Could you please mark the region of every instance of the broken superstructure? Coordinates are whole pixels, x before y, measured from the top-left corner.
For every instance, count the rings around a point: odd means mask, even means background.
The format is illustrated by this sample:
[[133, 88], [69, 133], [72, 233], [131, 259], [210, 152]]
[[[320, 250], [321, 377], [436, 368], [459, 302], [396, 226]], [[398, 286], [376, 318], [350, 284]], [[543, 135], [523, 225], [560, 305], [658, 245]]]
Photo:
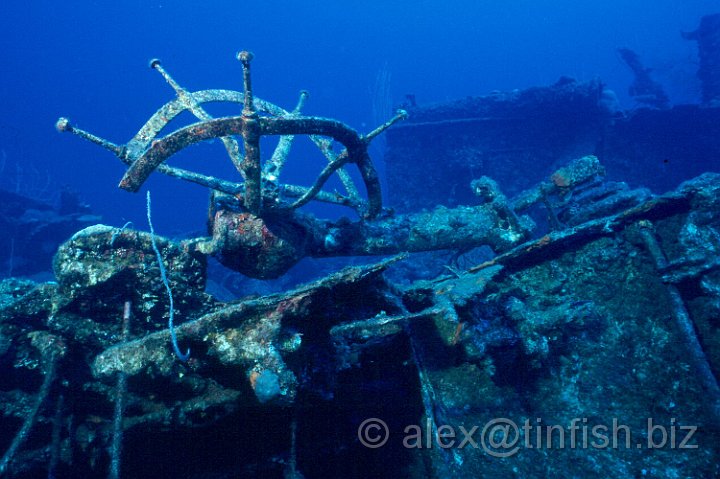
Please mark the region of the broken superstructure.
[[[720, 421], [720, 397], [716, 377], [720, 362], [720, 175], [707, 173], [661, 196], [608, 178], [598, 157], [577, 155], [523, 190], [507, 194], [488, 175], [466, 175], [467, 205], [399, 215], [383, 209], [366, 146], [369, 140], [337, 122], [280, 110], [251, 96], [248, 54], [243, 53], [245, 93], [218, 90], [190, 93], [178, 86], [157, 61], [150, 62], [176, 90], [179, 97], [161, 108], [130, 142], [119, 147], [60, 120], [58, 127], [105, 146], [130, 166], [121, 185], [135, 191], [153, 170], [202, 184], [214, 191], [212, 237], [176, 242], [131, 229], [97, 225], [80, 231], [60, 248], [54, 260], [55, 283], [8, 280], [0, 283], [0, 389], [1, 471], [19, 476], [86, 477], [209, 477], [567, 477], [606, 476], [629, 478], [679, 471], [692, 478], [719, 475], [717, 428]], [[301, 256], [382, 254], [390, 257], [374, 263], [350, 267], [288, 291], [222, 303], [205, 292], [208, 251], [233, 268], [260, 276], [276, 276]], [[347, 149], [335, 154], [325, 139], [311, 136], [330, 161], [314, 185], [305, 188], [280, 182], [279, 177], [294, 134], [327, 134], [341, 141]], [[211, 137], [221, 138], [244, 181], [230, 182], [170, 167], [164, 161], [181, 147]], [[545, 440], [543, 427], [612, 427], [616, 420], [633, 440], [631, 447], [598, 447], [591, 451]], [[462, 268], [457, 262], [433, 279], [394, 284], [384, 273], [410, 267], [406, 251], [450, 249], [469, 255]], [[648, 442], [648, 417], [654, 425], [694, 427], [692, 456], [676, 448], [634, 447]], [[360, 219], [334, 222], [298, 212], [299, 202], [326, 201], [354, 208]], [[351, 162], [359, 166], [368, 198], [344, 180], [345, 194], [323, 192], [323, 182]], [[211, 120], [199, 105], [216, 99], [244, 105], [242, 116]], [[383, 447], [368, 447], [357, 428], [377, 418], [389, 434]], [[259, 162], [257, 134], [283, 133], [272, 161]], [[167, 121], [187, 108], [202, 121], [158, 138]], [[194, 352], [186, 362], [176, 360], [166, 319], [175, 314], [177, 339]], [[447, 446], [447, 430], [466, 431], [464, 447]], [[490, 257], [473, 264], [469, 250], [481, 244], [492, 249]], [[410, 442], [402, 434], [416, 424], [423, 444]], [[401, 136], [410, 135], [426, 126], [405, 127]], [[167, 270], [166, 278], [155, 259], [157, 251]], [[163, 279], [174, 293], [167, 299]], [[514, 436], [518, 447], [504, 448]]]
[[[205, 186], [212, 190], [210, 231], [213, 238], [196, 244], [205, 254], [214, 254], [225, 266], [253, 277], [270, 278], [280, 276], [304, 257], [371, 255], [456, 248], [469, 248], [486, 244], [502, 251], [526, 237], [528, 231], [507, 217], [507, 207], [494, 200], [479, 206], [417, 215], [397, 216], [383, 213], [379, 181], [366, 147], [372, 139], [407, 115], [404, 111], [363, 137], [341, 122], [324, 118], [300, 116], [300, 110], [308, 94], [303, 92], [297, 107], [290, 112], [253, 97], [250, 73], [251, 53], [242, 51], [237, 55], [243, 66], [244, 93], [222, 90], [189, 92], [180, 86], [155, 59], [150, 62], [150, 67], [160, 72], [177, 93], [177, 98], [160, 108], [126, 145], [117, 145], [75, 127], [65, 117], [58, 120], [56, 129], [73, 133], [111, 151], [129, 166], [119, 185], [124, 189], [136, 192], [152, 172], [156, 171]], [[232, 182], [168, 166], [165, 162], [174, 154], [191, 144], [220, 137], [243, 182]], [[281, 183], [280, 177], [295, 135], [309, 135], [329, 162], [312, 186], [306, 187]], [[297, 209], [313, 200], [346, 206], [356, 210], [362, 221], [323, 221], [311, 215], [298, 213]], [[244, 105], [239, 116], [212, 119], [202, 107], [203, 103], [222, 101]], [[188, 110], [201, 121], [179, 129], [163, 137], [157, 137], [165, 126], [180, 113]], [[262, 165], [260, 158], [260, 137], [269, 135], [282, 135], [271, 158]], [[356, 164], [366, 191], [365, 200], [344, 167], [350, 164]], [[344, 194], [323, 191], [322, 187], [333, 174], [337, 174], [346, 190]], [[337, 140], [345, 147], [339, 154], [333, 151], [332, 140]], [[502, 232], [494, 226], [506, 225]]]

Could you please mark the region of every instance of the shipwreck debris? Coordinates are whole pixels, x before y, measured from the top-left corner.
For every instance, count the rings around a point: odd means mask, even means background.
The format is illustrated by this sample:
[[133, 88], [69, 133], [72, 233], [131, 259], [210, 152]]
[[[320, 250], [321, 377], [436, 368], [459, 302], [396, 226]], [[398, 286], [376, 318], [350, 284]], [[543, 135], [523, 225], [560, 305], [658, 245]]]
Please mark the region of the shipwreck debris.
[[720, 106], [720, 14], [702, 16], [699, 28], [692, 32], [682, 34], [685, 39], [697, 41], [699, 54], [700, 64], [697, 74], [702, 86], [702, 97], [703, 103], [707, 106]]
[[[720, 389], [717, 379], [714, 375], [688, 312], [681, 294], [676, 285], [670, 284], [666, 286], [672, 303], [673, 315], [677, 329], [688, 355], [688, 361], [693, 367], [706, 394], [705, 401], [712, 422], [716, 425], [720, 425]], [[650, 221], [644, 220], [639, 223], [642, 237], [646, 247], [653, 259], [658, 270], [662, 270], [667, 267], [667, 259], [653, 231], [653, 225]]]
[[632, 188], [645, 187], [658, 194], [673, 190], [681, 183], [708, 171], [718, 171], [717, 159], [720, 155], [720, 109], [702, 105], [677, 105], [667, 109], [642, 108], [629, 111], [621, 110], [614, 92], [599, 81], [581, 82], [565, 78], [551, 85], [501, 92], [442, 103], [408, 107], [408, 119], [387, 131], [387, 150], [385, 155], [388, 187], [387, 204], [401, 214], [444, 206], [471, 205], [475, 199], [466, 184], [471, 180], [485, 176], [495, 180], [509, 199], [531, 188], [574, 159], [587, 155], [595, 155], [607, 171], [607, 180], [627, 183]]
[[[720, 174], [705, 174], [660, 197], [605, 178], [603, 165], [593, 155], [557, 164], [541, 183], [509, 196], [487, 175], [467, 173], [461, 180], [474, 205], [395, 215], [347, 190], [338, 201], [358, 211], [361, 220], [324, 221], [298, 211], [297, 202], [321, 198], [322, 179], [363, 154], [367, 139], [336, 125], [299, 116], [303, 95], [295, 112], [263, 111], [251, 93], [249, 54], [243, 54], [245, 94], [218, 90], [190, 93], [178, 86], [157, 61], [150, 62], [177, 91], [178, 98], [164, 106], [127, 145], [116, 146], [60, 121], [58, 126], [107, 147], [129, 165], [126, 186], [138, 188], [153, 170], [203, 183], [213, 191], [213, 237], [176, 242], [129, 229], [98, 225], [79, 232], [58, 250], [55, 262], [57, 283], [0, 282], [0, 364], [12, 372], [0, 382], [0, 429], [30, 432], [22, 460], [9, 461], [16, 472], [36, 471], [47, 465], [53, 471], [81, 470], [87, 478], [119, 474], [121, 457], [125, 474], [237, 477], [269, 470], [271, 475], [326, 477], [326, 463], [344, 465], [362, 455], [361, 477], [391, 472], [399, 477], [499, 477], [548, 475], [586, 477], [601, 469], [614, 477], [637, 477], [644, 470], [680, 470], [695, 478], [720, 474], [714, 417], [702, 406], [708, 379], [691, 373], [693, 364], [678, 345], [693, 339], [678, 332], [671, 319], [678, 311], [675, 290], [698, 333], [690, 349], [702, 348], [711, 377], [720, 363], [718, 252], [720, 248]], [[648, 423], [696, 425], [699, 451], [690, 457], [657, 448], [597, 448], [591, 462], [580, 460], [576, 448], [539, 444], [498, 461], [498, 449], [409, 447], [396, 443], [370, 453], [358, 443], [357, 427], [363, 417], [387, 418], [392, 432], [416, 423], [423, 436], [435, 441], [446, 428], [479, 428], [491, 418], [509, 418], [518, 426], [573, 425], [585, 417], [589, 428], [619, 419], [632, 437], [646, 438]], [[345, 269], [289, 291], [221, 303], [204, 292], [207, 252], [257, 276], [274, 276], [304, 255], [389, 254], [402, 250], [465, 248], [482, 244], [494, 247], [490, 261], [401, 287], [391, 283], [383, 273], [402, 264], [405, 254]], [[313, 186], [294, 191], [273, 178], [282, 168], [293, 135], [314, 129], [348, 135], [346, 151], [333, 156]], [[174, 169], [164, 163], [174, 149], [200, 138], [242, 136], [243, 156], [238, 139], [223, 140], [244, 182], [228, 182]], [[194, 350], [187, 362], [178, 362], [170, 344], [169, 307], [156, 258], [162, 256], [178, 315], [177, 338]], [[258, 165], [255, 138], [264, 131], [284, 132], [276, 161]], [[48, 376], [37, 343], [63, 345], [53, 368], [57, 402], [41, 394]], [[244, 105], [242, 116], [211, 120], [198, 105], [210, 97]], [[155, 138], [167, 119], [187, 109], [202, 121], [159, 139]], [[166, 444], [178, 437], [203, 439], [187, 444], [182, 457], [168, 453]], [[666, 262], [649, 250], [645, 227], [650, 221]], [[34, 398], [56, 407], [37, 407], [33, 429], [22, 426]], [[531, 214], [547, 214], [546, 229], [534, 235]], [[442, 119], [441, 124], [405, 126], [405, 132], [455, 125]], [[572, 97], [579, 86], [565, 81], [557, 87]], [[6, 456], [20, 457], [8, 438]], [[530, 108], [538, 102], [521, 93]], [[586, 104], [599, 108], [595, 97]]]
[[[124, 470], [134, 469], [132, 455], [140, 434], [165, 430], [170, 434], [208, 431], [252, 414], [287, 417], [289, 468], [310, 476], [318, 465], [305, 459], [313, 447], [300, 440], [309, 425], [302, 421], [303, 410], [319, 401], [327, 406], [345, 397], [341, 378], [355, 377], [365, 368], [396, 368], [415, 377], [417, 409], [431, 432], [448, 425], [473, 424], [488, 414], [520, 417], [531, 409], [559, 421], [570, 420], [564, 416], [596, 414], [601, 404], [615, 416], [631, 408], [654, 408], [670, 394], [674, 407], [663, 413], [702, 423], [709, 417], [697, 407], [704, 391], [697, 376], [684, 374], [682, 383], [671, 382], [686, 365], [673, 348], [679, 338], [671, 325], [657, 319], [674, 313], [663, 281], [667, 275], [685, 273], [675, 281], [711, 284], [720, 237], [716, 237], [720, 176], [707, 174], [665, 195], [651, 198], [626, 209], [529, 239], [484, 264], [400, 289], [383, 278], [383, 271], [402, 262], [404, 256], [349, 268], [291, 291], [220, 304], [203, 293], [204, 263], [192, 241], [178, 244], [159, 237], [155, 240], [165, 259], [182, 322], [177, 325], [178, 339], [195, 351], [187, 363], [178, 362], [169, 344], [168, 313], [148, 233], [101, 226], [82, 231], [61, 248], [55, 261], [59, 284], [0, 283], [8, 292], [0, 309], [0, 359], [17, 365], [14, 373], [38, 385], [37, 353], [29, 338], [54, 337], [64, 345], [54, 370], [56, 392], [44, 398], [22, 456], [11, 450], [13, 471], [37, 468], [54, 458], [54, 470], [65, 471], [69, 449], [74, 461], [98, 477], [117, 467], [118, 442], [122, 437]], [[569, 166], [520, 198], [540, 198], [543, 190], [555, 206], [576, 189], [599, 188], [601, 167], [590, 156]], [[489, 459], [468, 449], [447, 452], [432, 450], [407, 451], [427, 457], [428, 470], [476, 473], [487, 469]], [[33, 393], [14, 388], [0, 390], [0, 410], [16, 435]], [[657, 269], [645, 247], [638, 224], [651, 220], [669, 262]], [[562, 452], [552, 458], [522, 455], [508, 464], [531, 472], [538, 461], [584, 471], [582, 464]], [[486, 180], [476, 183], [484, 201], [525, 207], [533, 201], [507, 200]], [[602, 451], [599, 459], [611, 469], [641, 459], [633, 452]], [[688, 318], [700, 318], [701, 346], [714, 331], [695, 302], [686, 299]], [[711, 375], [719, 362], [715, 349], [705, 349]], [[708, 471], [707, 456], [700, 456], [687, 468]], [[57, 414], [73, 416], [73, 428], [67, 428]], [[132, 325], [117, 319], [133, 313]], [[61, 394], [65, 406], [50, 407]], [[629, 424], [634, 433], [642, 430], [642, 423]], [[711, 298], [701, 307], [718, 309]], [[191, 447], [184, 452], [190, 458], [199, 452]], [[405, 362], [415, 366], [414, 372], [402, 369]], [[648, 346], [627, 348], [638, 340]], [[656, 465], [672, 460], [659, 455]], [[601, 380], [602, 388], [584, 388]], [[597, 375], [612, 368], [612, 377]], [[362, 381], [346, 386], [363, 389]]]
[[629, 89], [629, 94], [639, 103], [650, 107], [662, 109], [669, 107], [669, 98], [660, 84], [651, 77], [651, 69], [645, 67], [642, 63], [637, 53], [628, 48], [619, 48], [618, 52], [623, 60], [633, 73], [634, 77], [634, 81]]
[[[257, 99], [252, 96], [250, 69], [251, 53], [241, 52], [238, 57], [243, 66], [244, 93], [216, 89], [192, 93], [179, 86], [156, 59], [150, 63], [176, 91], [177, 99], [163, 106], [127, 144], [119, 146], [72, 126], [66, 118], [58, 119], [57, 130], [72, 132], [113, 152], [129, 167], [120, 183], [121, 188], [136, 192], [154, 170], [206, 186], [212, 190], [209, 227], [212, 239], [196, 243], [199, 250], [206, 254], [213, 254], [227, 267], [255, 278], [277, 278], [304, 257], [376, 255], [445, 249], [469, 249], [476, 246], [487, 245], [498, 251], [506, 250], [528, 236], [531, 226], [514, 220], [497, 187], [494, 199], [481, 205], [449, 209], [440, 207], [430, 212], [411, 215], [395, 215], [383, 210], [378, 178], [367, 151], [368, 142], [406, 116], [404, 110], [363, 137], [339, 121], [299, 115], [306, 96], [304, 92], [297, 107], [291, 113]], [[173, 154], [189, 145], [213, 138], [221, 138], [231, 159], [243, 178], [243, 183], [234, 183], [170, 167], [164, 164]], [[280, 184], [279, 178], [295, 135], [308, 134], [329, 161], [310, 188]], [[296, 210], [311, 200], [326, 201], [351, 207], [361, 216], [360, 221], [324, 221]], [[243, 104], [242, 116], [214, 119], [200, 105], [211, 100]], [[183, 110], [191, 111], [201, 121], [158, 138], [159, 133], [167, 123]], [[283, 135], [270, 160], [261, 167], [259, 153], [259, 139], [267, 135]], [[350, 163], [358, 166], [367, 194], [367, 201], [360, 198], [357, 188], [343, 168]], [[346, 195], [322, 193], [323, 186], [333, 173], [338, 174], [346, 189]], [[346, 147], [342, 152], [335, 154], [327, 137], [337, 140]], [[240, 156], [240, 146], [234, 136], [242, 136], [244, 156]]]
[[45, 272], [57, 247], [76, 231], [100, 221], [100, 217], [92, 213], [87, 205], [82, 204], [74, 192], [65, 189], [61, 194], [61, 203], [56, 207], [47, 202], [25, 196], [17, 192], [0, 189], [0, 229], [4, 234], [0, 236], [0, 277], [25, 276]]

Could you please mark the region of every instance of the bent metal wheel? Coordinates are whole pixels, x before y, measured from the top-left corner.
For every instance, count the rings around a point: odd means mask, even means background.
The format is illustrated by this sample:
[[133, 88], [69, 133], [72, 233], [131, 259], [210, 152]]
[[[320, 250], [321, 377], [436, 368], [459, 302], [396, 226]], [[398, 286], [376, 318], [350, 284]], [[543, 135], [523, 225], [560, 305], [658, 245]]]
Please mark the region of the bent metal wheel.
[[[156, 59], [150, 61], [150, 67], [160, 73], [176, 92], [177, 97], [164, 105], [151, 117], [132, 139], [123, 145], [117, 145], [71, 125], [68, 119], [60, 118], [55, 126], [59, 131], [70, 132], [110, 150], [129, 167], [118, 186], [129, 191], [137, 191], [154, 170], [165, 174], [202, 185], [233, 198], [243, 211], [259, 217], [272, 213], [293, 210], [314, 200], [351, 207], [363, 218], [374, 218], [382, 209], [382, 200], [378, 177], [367, 151], [368, 144], [376, 136], [407, 114], [403, 111], [364, 137], [341, 122], [325, 118], [302, 116], [300, 112], [307, 97], [307, 92], [301, 92], [299, 101], [294, 110], [288, 111], [253, 96], [250, 72], [251, 52], [242, 51], [236, 56], [242, 64], [244, 92], [217, 89], [189, 92], [177, 83]], [[187, 146], [216, 138], [222, 141], [233, 164], [242, 177], [242, 182], [229, 181], [166, 165], [166, 160]], [[328, 163], [310, 187], [280, 183], [280, 177], [295, 135], [308, 135], [327, 159]], [[213, 119], [202, 106], [213, 102], [222, 102], [242, 105], [242, 115]], [[201, 121], [176, 130], [163, 137], [159, 136], [165, 126], [183, 111], [188, 111]], [[261, 165], [259, 139], [269, 135], [279, 135], [280, 139], [270, 159]], [[366, 200], [361, 196], [351, 177], [343, 168], [348, 164], [356, 164], [367, 194]], [[336, 172], [346, 192], [329, 192], [322, 189], [329, 178]], [[333, 149], [333, 139], [346, 148], [338, 154]]]

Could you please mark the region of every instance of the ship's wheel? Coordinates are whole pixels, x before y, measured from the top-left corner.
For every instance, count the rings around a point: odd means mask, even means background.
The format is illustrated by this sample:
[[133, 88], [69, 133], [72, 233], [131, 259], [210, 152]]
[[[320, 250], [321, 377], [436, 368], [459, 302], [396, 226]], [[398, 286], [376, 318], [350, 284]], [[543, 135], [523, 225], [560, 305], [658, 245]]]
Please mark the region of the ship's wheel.
[[[325, 118], [302, 116], [300, 112], [308, 95], [302, 91], [297, 105], [292, 112], [253, 96], [250, 73], [251, 53], [243, 51], [236, 56], [242, 64], [244, 92], [216, 89], [191, 92], [179, 85], [156, 59], [150, 61], [150, 67], [160, 73], [176, 92], [176, 98], [162, 106], [126, 145], [118, 145], [73, 126], [67, 118], [60, 118], [57, 123], [57, 130], [70, 132], [110, 150], [129, 166], [119, 185], [123, 189], [136, 192], [154, 171], [199, 184], [221, 193], [249, 213], [262, 217], [265, 213], [296, 209], [314, 200], [351, 207], [363, 218], [372, 218], [381, 211], [382, 201], [379, 180], [367, 150], [370, 141], [397, 121], [406, 117], [405, 111], [398, 111], [397, 115], [368, 134], [363, 136], [341, 122]], [[171, 156], [188, 146], [216, 138], [221, 140], [233, 164], [241, 176], [242, 182], [225, 180], [170, 166], [165, 163]], [[308, 135], [328, 161], [312, 185], [303, 186], [280, 182], [280, 178], [296, 135]], [[216, 102], [242, 105], [242, 115], [214, 119], [202, 105]], [[161, 136], [162, 130], [184, 110], [192, 114], [200, 121]], [[262, 164], [260, 158], [260, 137], [278, 134], [280, 138], [270, 159]], [[357, 165], [367, 196], [362, 197], [355, 183], [345, 168], [349, 164]], [[327, 191], [322, 188], [333, 174], [338, 175], [345, 192]], [[337, 153], [332, 146], [335, 140], [345, 148]]]

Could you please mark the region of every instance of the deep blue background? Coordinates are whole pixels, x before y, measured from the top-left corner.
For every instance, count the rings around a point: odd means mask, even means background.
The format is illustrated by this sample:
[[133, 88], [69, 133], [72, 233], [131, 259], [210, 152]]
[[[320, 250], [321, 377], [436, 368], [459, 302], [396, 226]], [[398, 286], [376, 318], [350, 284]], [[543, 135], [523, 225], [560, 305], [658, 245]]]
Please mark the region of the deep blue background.
[[[147, 69], [147, 60], [157, 56], [180, 83], [190, 90], [218, 88], [241, 89], [240, 67], [233, 54], [240, 49], [253, 50], [255, 95], [287, 108], [294, 107], [299, 89], [308, 89], [312, 95], [304, 112], [341, 119], [363, 132], [372, 128], [371, 88], [383, 67], [390, 71], [393, 99], [399, 103], [406, 93], [414, 93], [420, 104], [552, 83], [564, 74], [583, 80], [599, 77], [617, 92], [624, 108], [634, 107], [626, 92], [633, 78], [616, 53], [616, 47], [628, 47], [637, 51], [667, 89], [674, 104], [698, 101], [696, 43], [682, 40], [679, 32], [697, 29], [701, 15], [720, 10], [716, 0], [594, 1], [563, 0], [429, 1], [290, 1], [268, 0], [259, 2], [146, 0], [68, 2], [40, 1], [4, 2], [0, 16], [0, 157], [5, 162], [1, 184], [39, 188], [40, 178], [49, 173], [54, 189], [64, 184], [74, 187], [109, 224], [120, 225], [129, 220], [144, 229], [144, 194], [130, 194], [115, 188], [124, 168], [113, 155], [69, 135], [58, 135], [53, 127], [58, 116], [68, 116], [76, 125], [121, 144], [130, 139], [156, 109], [175, 95], [157, 73]], [[154, 175], [148, 183], [154, 194], [154, 219], [158, 233], [168, 235], [202, 229], [205, 220], [206, 190]], [[209, 162], [203, 171], [227, 171], [228, 161], [217, 144], [187, 157], [199, 170], [201, 161]]]

